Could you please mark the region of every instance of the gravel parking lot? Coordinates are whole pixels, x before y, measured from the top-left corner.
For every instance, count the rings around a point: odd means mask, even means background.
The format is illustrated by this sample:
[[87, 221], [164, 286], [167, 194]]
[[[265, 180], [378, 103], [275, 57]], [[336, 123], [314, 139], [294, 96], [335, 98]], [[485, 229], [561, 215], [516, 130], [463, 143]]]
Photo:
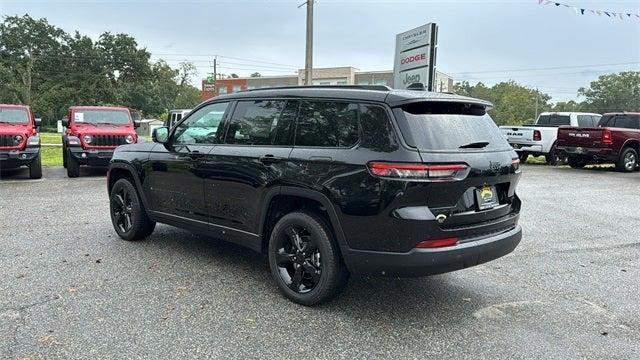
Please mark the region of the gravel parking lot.
[[111, 226], [103, 171], [96, 171], [77, 179], [67, 179], [62, 168], [46, 168], [43, 180], [26, 180], [26, 173], [6, 173], [0, 183], [0, 358], [184, 358], [188, 357], [259, 358], [431, 358], [640, 358], [640, 173], [623, 174], [604, 170], [582, 170], [526, 165], [518, 191], [523, 201], [522, 221], [523, 241], [513, 254], [485, 265], [429, 278], [407, 279], [352, 278], [346, 291], [336, 301], [310, 309], [281, 298], [269, 275], [266, 258], [242, 248], [162, 224], [147, 241], [132, 243], [118, 240]]

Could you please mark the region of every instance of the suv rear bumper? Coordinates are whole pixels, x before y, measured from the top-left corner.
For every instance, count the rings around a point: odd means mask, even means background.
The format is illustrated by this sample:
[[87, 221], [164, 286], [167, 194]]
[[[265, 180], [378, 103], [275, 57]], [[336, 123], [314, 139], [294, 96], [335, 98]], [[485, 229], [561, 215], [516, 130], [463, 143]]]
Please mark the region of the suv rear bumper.
[[84, 165], [100, 167], [104, 167], [108, 166], [114, 152], [114, 149], [84, 149], [80, 147], [68, 147], [69, 152], [80, 165]]
[[351, 273], [366, 275], [376, 275], [406, 277], [414, 277], [438, 274], [462, 269], [480, 264], [496, 259], [512, 252], [520, 242], [522, 233], [521, 228], [518, 224], [515, 228], [496, 235], [476, 240], [464, 242], [454, 246], [429, 249], [414, 249], [405, 253], [381, 252], [365, 250], [343, 249], [343, 254]]
[[589, 147], [569, 146], [557, 146], [557, 151], [560, 155], [565, 156], [579, 156], [595, 160], [604, 161], [617, 161], [619, 155], [610, 148], [593, 148]]
[[40, 151], [40, 147], [27, 147], [23, 150], [0, 150], [0, 169], [11, 168], [17, 168], [23, 166], [27, 166], [38, 157]]

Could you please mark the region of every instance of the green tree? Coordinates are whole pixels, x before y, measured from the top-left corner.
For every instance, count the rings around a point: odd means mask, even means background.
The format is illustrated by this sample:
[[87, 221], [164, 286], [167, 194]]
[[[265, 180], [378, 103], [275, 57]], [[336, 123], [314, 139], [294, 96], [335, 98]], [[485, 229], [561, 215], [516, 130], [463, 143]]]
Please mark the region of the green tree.
[[571, 100], [567, 102], [558, 102], [553, 106], [551, 110], [553, 111], [560, 112], [578, 112], [583, 111], [583, 107], [584, 107], [583, 103], [579, 103], [573, 100]]
[[640, 111], [640, 71], [629, 71], [616, 74], [602, 75], [595, 81], [591, 82], [589, 88], [579, 88], [578, 93], [586, 98], [584, 102], [584, 109], [600, 113], [618, 111]]
[[537, 99], [537, 109], [539, 113], [552, 107], [548, 101], [552, 98], [548, 95], [526, 87], [512, 81], [499, 83], [489, 87], [480, 82], [475, 85], [471, 85], [467, 81], [456, 84], [455, 89], [456, 93], [489, 101], [495, 105], [489, 113], [498, 125], [516, 125], [526, 123], [530, 123], [535, 120], [536, 108], [536, 97]]
[[67, 38], [67, 34], [62, 30], [50, 24], [44, 19], [36, 20], [27, 15], [21, 16], [6, 17], [0, 25], [0, 67], [4, 69], [2, 76], [6, 77], [8, 81], [7, 86], [4, 90], [6, 96], [25, 104], [30, 104], [36, 87], [46, 81], [48, 75], [57, 75], [57, 71], [64, 62], [61, 49]]
[[0, 25], [0, 102], [30, 104], [37, 115], [43, 118], [45, 126], [63, 117], [70, 105], [122, 105], [139, 110], [150, 116], [161, 114], [175, 107], [192, 107], [200, 102], [200, 91], [191, 84], [197, 73], [195, 66], [187, 62], [180, 64], [178, 69], [173, 69], [163, 61], [151, 63], [149, 51], [140, 47], [134, 38], [126, 34], [103, 33], [96, 41], [78, 32], [71, 35], [48, 23], [46, 19], [34, 19], [26, 15], [5, 17]]

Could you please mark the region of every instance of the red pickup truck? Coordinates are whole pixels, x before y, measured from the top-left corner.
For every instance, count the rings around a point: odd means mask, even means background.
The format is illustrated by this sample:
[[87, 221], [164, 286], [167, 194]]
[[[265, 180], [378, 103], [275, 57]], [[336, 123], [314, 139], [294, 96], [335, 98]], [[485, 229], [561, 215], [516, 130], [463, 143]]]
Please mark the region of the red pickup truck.
[[558, 133], [557, 150], [561, 156], [566, 156], [570, 166], [574, 168], [581, 168], [590, 163], [599, 163], [614, 162], [618, 171], [628, 172], [636, 170], [639, 164], [640, 142], [640, 113], [623, 112], [625, 113], [605, 113], [596, 127], [559, 128]]

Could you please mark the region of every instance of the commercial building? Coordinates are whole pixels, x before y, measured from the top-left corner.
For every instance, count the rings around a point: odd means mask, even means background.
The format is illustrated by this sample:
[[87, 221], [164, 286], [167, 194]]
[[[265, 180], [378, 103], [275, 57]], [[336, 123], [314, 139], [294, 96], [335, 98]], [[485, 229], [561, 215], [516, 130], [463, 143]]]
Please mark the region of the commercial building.
[[[296, 75], [250, 77], [218, 79], [215, 85], [207, 80], [202, 80], [202, 94], [203, 100], [219, 95], [250, 89], [304, 85], [305, 81], [304, 70], [300, 69]], [[363, 72], [353, 67], [335, 67], [331, 68], [321, 68], [313, 69], [313, 76], [312, 83], [315, 85], [384, 85], [393, 87], [393, 71], [373, 71]], [[443, 73], [436, 71], [435, 82], [435, 91], [442, 92], [448, 92], [453, 90], [453, 79], [449, 76]]]

